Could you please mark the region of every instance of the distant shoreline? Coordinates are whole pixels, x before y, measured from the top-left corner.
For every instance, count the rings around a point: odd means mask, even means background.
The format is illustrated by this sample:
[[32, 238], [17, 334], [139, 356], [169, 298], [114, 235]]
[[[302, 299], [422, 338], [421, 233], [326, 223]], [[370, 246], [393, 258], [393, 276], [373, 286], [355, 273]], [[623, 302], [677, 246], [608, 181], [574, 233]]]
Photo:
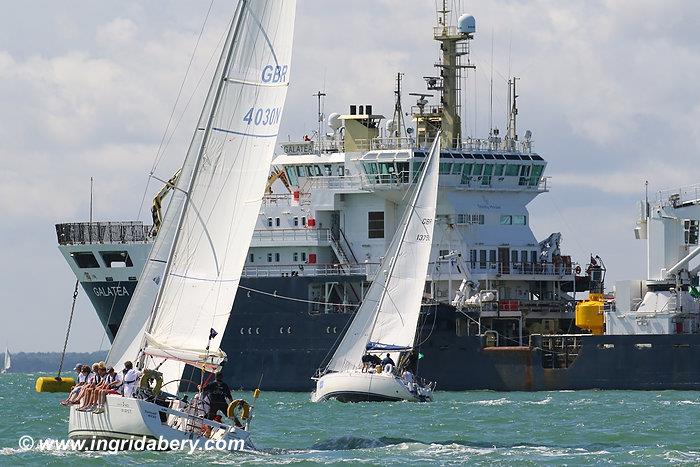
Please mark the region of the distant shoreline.
[[[41, 372], [51, 374], [57, 373], [61, 357], [61, 352], [23, 352], [13, 353], [10, 351], [12, 362], [10, 373], [30, 373]], [[92, 352], [67, 352], [64, 359], [62, 375], [70, 375], [77, 364], [92, 364], [92, 363], [105, 360], [107, 355], [107, 351], [96, 351]], [[4, 351], [0, 356], [0, 361], [4, 361]]]

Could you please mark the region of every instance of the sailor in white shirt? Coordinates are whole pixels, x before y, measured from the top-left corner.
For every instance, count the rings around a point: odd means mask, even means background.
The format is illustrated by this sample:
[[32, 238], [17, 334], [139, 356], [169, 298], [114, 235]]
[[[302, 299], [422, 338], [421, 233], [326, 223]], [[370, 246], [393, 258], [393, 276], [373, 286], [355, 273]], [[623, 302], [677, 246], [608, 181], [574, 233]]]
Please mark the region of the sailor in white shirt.
[[137, 386], [138, 381], [141, 374], [138, 370], [134, 369], [131, 361], [126, 361], [124, 370], [121, 372], [123, 373], [122, 380], [122, 392], [125, 397], [132, 397], [135, 389]]

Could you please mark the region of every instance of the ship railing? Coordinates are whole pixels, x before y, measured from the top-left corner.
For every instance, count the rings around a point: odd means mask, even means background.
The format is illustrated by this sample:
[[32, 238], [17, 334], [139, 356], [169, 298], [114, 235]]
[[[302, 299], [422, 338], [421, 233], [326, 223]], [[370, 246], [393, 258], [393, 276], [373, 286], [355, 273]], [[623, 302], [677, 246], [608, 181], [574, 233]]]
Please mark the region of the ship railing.
[[309, 177], [304, 187], [304, 191], [310, 191], [311, 189], [332, 190], [350, 190], [355, 191], [364, 190], [367, 184], [365, 175], [354, 175], [352, 176], [335, 176]]
[[70, 223], [56, 224], [56, 232], [59, 245], [82, 244], [107, 243], [136, 243], [147, 242], [152, 239], [149, 234], [153, 226], [145, 225], [140, 221], [128, 221], [124, 222], [100, 222]]
[[378, 137], [370, 139], [356, 139], [355, 143], [358, 148], [366, 151], [369, 150], [380, 150], [403, 149], [410, 149], [416, 147], [416, 140], [412, 137]]
[[314, 242], [330, 244], [331, 240], [331, 234], [329, 229], [305, 228], [271, 228], [269, 229], [256, 229], [253, 234], [252, 239], [251, 246], [256, 246], [256, 243], [266, 242], [278, 242], [282, 244], [285, 242]]
[[338, 263], [324, 264], [319, 263], [313, 264], [303, 264], [256, 265], [250, 264], [246, 265], [243, 270], [243, 277], [291, 277], [302, 276], [306, 277], [325, 276], [338, 276], [355, 275], [373, 277], [378, 269], [379, 263], [367, 263], [352, 265], [342, 265]]
[[550, 262], [505, 262], [481, 261], [478, 260], [474, 261], [468, 261], [467, 263], [472, 273], [492, 272], [502, 275], [508, 274], [513, 275], [533, 275], [556, 276], [568, 276], [573, 274], [572, 266]]
[[293, 194], [267, 194], [263, 196], [262, 201], [262, 206], [284, 206], [303, 205], [310, 204], [310, 193], [299, 193], [299, 198], [296, 202], [294, 199]]
[[700, 199], [700, 184], [694, 184], [692, 185], [684, 186], [679, 188], [660, 191], [658, 193], [658, 202], [660, 206], [671, 206], [675, 207], [687, 203], [698, 202]]

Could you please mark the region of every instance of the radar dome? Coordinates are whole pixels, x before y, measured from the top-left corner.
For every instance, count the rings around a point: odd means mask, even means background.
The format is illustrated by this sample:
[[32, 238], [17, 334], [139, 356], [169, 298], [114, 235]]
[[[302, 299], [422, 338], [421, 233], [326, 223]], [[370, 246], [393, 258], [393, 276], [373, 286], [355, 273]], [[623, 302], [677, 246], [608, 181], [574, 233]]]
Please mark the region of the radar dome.
[[342, 121], [340, 119], [340, 114], [338, 113], [331, 113], [328, 117], [328, 125], [333, 131], [337, 131], [342, 125]]
[[459, 17], [458, 22], [458, 29], [460, 33], [465, 34], [472, 34], [476, 32], [476, 26], [475, 19], [472, 15], [464, 14]]

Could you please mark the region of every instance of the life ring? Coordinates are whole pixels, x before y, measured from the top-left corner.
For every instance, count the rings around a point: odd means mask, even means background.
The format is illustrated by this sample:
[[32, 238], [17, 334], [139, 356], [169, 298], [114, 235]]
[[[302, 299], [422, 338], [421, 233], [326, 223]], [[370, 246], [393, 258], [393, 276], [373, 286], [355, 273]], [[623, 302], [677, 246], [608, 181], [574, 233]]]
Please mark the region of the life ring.
[[247, 421], [250, 416], [250, 406], [248, 402], [242, 399], [233, 400], [228, 406], [226, 413], [227, 417], [233, 419], [236, 425], [240, 427], [243, 426], [241, 421]]
[[577, 265], [575, 269], [575, 274], [578, 275], [581, 273], [581, 269], [580, 265]]
[[[154, 370], [149, 369], [145, 369], [141, 377], [139, 385], [140, 389], [150, 391], [152, 392], [154, 396], [159, 396], [163, 383], [163, 377], [162, 373]], [[150, 381], [152, 378], [155, 382], [155, 384], [152, 388], [150, 385]]]
[[394, 366], [392, 364], [388, 363], [385, 365], [384, 366], [383, 371], [386, 373], [393, 373]]

